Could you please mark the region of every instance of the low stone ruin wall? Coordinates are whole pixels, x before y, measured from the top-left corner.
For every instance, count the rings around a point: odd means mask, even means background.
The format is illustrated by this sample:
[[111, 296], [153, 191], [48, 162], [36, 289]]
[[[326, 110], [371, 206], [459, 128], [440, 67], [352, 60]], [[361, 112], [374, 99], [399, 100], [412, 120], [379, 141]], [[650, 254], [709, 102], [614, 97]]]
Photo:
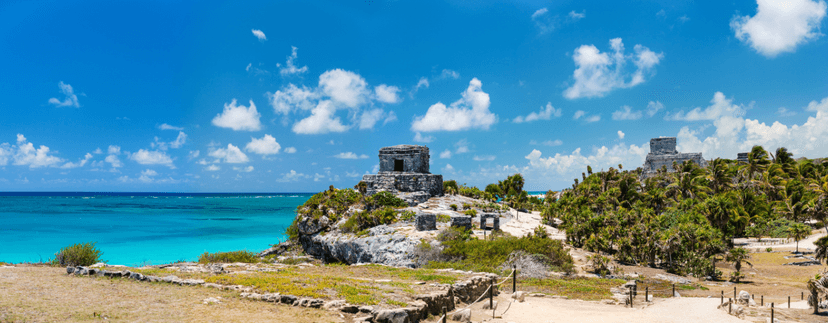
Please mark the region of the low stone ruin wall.
[[439, 196], [443, 195], [443, 180], [442, 175], [415, 173], [403, 173], [399, 174], [376, 174], [364, 175], [363, 180], [367, 185], [367, 194], [370, 195], [383, 191], [387, 191], [392, 193], [405, 192], [425, 192], [432, 196]]

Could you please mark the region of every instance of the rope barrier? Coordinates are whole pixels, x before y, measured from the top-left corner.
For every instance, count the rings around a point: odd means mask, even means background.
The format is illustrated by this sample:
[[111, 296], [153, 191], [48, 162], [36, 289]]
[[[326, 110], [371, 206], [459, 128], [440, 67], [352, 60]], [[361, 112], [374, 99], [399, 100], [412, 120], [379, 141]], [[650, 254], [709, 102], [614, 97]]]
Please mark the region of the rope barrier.
[[513, 271], [501, 282], [493, 285], [498, 286], [502, 284], [511, 279], [512, 279], [512, 275], [514, 274], [515, 270], [511, 270]]

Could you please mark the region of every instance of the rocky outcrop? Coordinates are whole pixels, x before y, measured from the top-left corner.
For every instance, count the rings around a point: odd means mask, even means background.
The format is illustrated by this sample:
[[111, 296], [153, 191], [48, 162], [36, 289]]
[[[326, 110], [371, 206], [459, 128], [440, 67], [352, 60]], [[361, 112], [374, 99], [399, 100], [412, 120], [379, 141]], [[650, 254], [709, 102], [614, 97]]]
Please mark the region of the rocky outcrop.
[[419, 242], [404, 235], [396, 234], [394, 230], [384, 225], [369, 229], [368, 237], [357, 237], [347, 234], [343, 234], [337, 231], [322, 234], [304, 235], [300, 237], [299, 241], [306, 253], [327, 262], [340, 262], [348, 264], [369, 263], [382, 264], [392, 266], [413, 268], [415, 264], [413, 249]]

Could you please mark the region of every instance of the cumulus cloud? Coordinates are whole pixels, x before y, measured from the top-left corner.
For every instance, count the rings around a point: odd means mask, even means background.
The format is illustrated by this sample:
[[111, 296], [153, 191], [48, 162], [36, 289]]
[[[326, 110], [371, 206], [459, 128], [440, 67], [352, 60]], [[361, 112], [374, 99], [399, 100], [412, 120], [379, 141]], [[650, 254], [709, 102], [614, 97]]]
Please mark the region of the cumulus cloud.
[[370, 96], [371, 91], [367, 88], [367, 82], [358, 74], [340, 69], [335, 69], [326, 72], [320, 75], [319, 88], [322, 93], [330, 97], [332, 101], [347, 106], [345, 107], [354, 108], [366, 102]]
[[531, 19], [534, 23], [538, 30], [540, 34], [544, 34], [550, 32], [555, 28], [554, 24], [554, 20], [549, 13], [547, 8], [542, 8], [537, 10], [531, 15]]
[[542, 106], [539, 112], [532, 112], [525, 117], [521, 116], [516, 117], [513, 121], [515, 123], [530, 122], [538, 120], [550, 120], [553, 116], [557, 118], [562, 115], [562, 109], [555, 109], [549, 101], [545, 107]]
[[772, 58], [783, 52], [792, 52], [800, 45], [821, 37], [820, 28], [821, 23], [826, 14], [826, 1], [798, 0], [781, 1], [767, 0], [757, 0], [757, 11], [755, 16], [734, 16], [730, 23], [730, 27], [734, 30], [736, 37], [749, 45], [755, 50], [766, 57]]
[[256, 37], [261, 41], [263, 41], [267, 40], [266, 36], [261, 30], [253, 29], [251, 30], [252, 34]]
[[679, 151], [696, 152], [702, 152], [706, 158], [735, 158], [736, 152], [748, 152], [755, 145], [760, 145], [770, 152], [780, 147], [785, 147], [797, 157], [823, 157], [828, 155], [828, 129], [823, 125], [828, 124], [828, 96], [820, 101], [811, 101], [805, 109], [814, 113], [802, 124], [787, 125], [777, 121], [769, 124], [737, 115], [720, 114], [713, 122], [712, 134], [705, 137], [705, 129], [692, 129], [688, 126], [682, 127], [677, 136], [678, 146]]
[[568, 15], [571, 20], [576, 21], [585, 18], [585, 10], [579, 13], [572, 10]]
[[470, 147], [469, 149], [470, 143], [465, 139], [463, 139], [454, 144], [457, 147], [455, 153], [459, 154], [466, 153], [470, 152]]
[[549, 175], [563, 179], [571, 179], [576, 177], [579, 173], [584, 171], [588, 165], [595, 169], [606, 169], [622, 164], [625, 168], [632, 169], [643, 164], [645, 158], [650, 149], [645, 145], [627, 145], [620, 143], [612, 147], [601, 146], [603, 147], [593, 149], [592, 153], [587, 155], [582, 154], [582, 149], [579, 147], [569, 154], [564, 155], [559, 153], [549, 157], [543, 158], [540, 150], [534, 149], [525, 157], [529, 162], [527, 169], [531, 171], [536, 172], [540, 175]]
[[292, 130], [294, 133], [301, 134], [312, 134], [339, 133], [347, 131], [350, 127], [343, 125], [340, 118], [335, 116], [336, 108], [335, 104], [330, 100], [320, 101], [320, 102], [311, 112], [311, 116], [301, 120], [293, 125]]
[[420, 132], [416, 132], [414, 137], [413, 140], [413, 141], [423, 143], [428, 143], [433, 141], [436, 139], [432, 136], [422, 136]]
[[21, 134], [17, 134], [17, 141], [15, 146], [8, 143], [0, 144], [0, 166], [7, 165], [10, 159], [14, 165], [23, 166], [29, 166], [30, 168], [49, 167], [55, 167], [59, 164], [65, 161], [57, 156], [52, 155], [49, 147], [42, 145], [37, 148]]
[[497, 116], [489, 111], [490, 101], [489, 95], [482, 91], [482, 82], [476, 78], [472, 78], [468, 87], [462, 94], [462, 98], [446, 107], [443, 103], [439, 102], [429, 107], [429, 108], [424, 116], [415, 116], [414, 120], [411, 127], [411, 131], [422, 132], [445, 131], [457, 131], [466, 130], [474, 128], [486, 130], [497, 121]]
[[60, 166], [60, 168], [67, 169], [83, 167], [85, 164], [93, 158], [93, 154], [87, 153], [84, 157], [84, 158], [80, 160], [76, 163], [70, 162], [65, 163], [64, 165]]
[[623, 140], [625, 136], [625, 133], [620, 130], [617, 132], [619, 139]]
[[334, 156], [335, 158], [342, 159], [365, 159], [369, 158], [366, 154], [358, 155], [352, 152], [343, 152]]
[[668, 113], [665, 117], [666, 120], [698, 121], [702, 120], [716, 120], [723, 116], [739, 117], [744, 115], [748, 108], [742, 105], [738, 105], [732, 104], [733, 99], [729, 99], [721, 92], [716, 92], [711, 102], [711, 105], [705, 108], [697, 107], [687, 112], [679, 111], [671, 115]]
[[590, 115], [588, 116], [586, 112], [582, 110], [579, 110], [575, 112], [573, 116], [573, 120], [582, 120], [587, 123], [590, 123], [600, 121], [600, 114], [594, 115]]
[[612, 115], [612, 120], [637, 120], [643, 117], [643, 111], [633, 111], [631, 107], [624, 105], [626, 106], [622, 106], [620, 110], [616, 110]]
[[447, 149], [440, 153], [439, 157], [442, 159], [450, 159], [452, 155], [452, 154], [450, 150]]
[[[659, 64], [663, 57], [663, 53], [656, 53], [641, 45], [634, 45], [634, 54], [626, 55], [624, 51], [624, 45], [620, 37], [610, 40], [611, 52], [601, 52], [593, 45], [583, 45], [576, 49], [573, 55], [573, 59], [577, 67], [573, 74], [574, 84], [565, 90], [563, 94], [566, 98], [571, 99], [595, 97], [601, 97], [613, 90], [619, 88], [630, 88], [642, 83], [650, 76], [655, 74], [654, 67]], [[634, 72], [628, 73], [625, 67], [630, 61], [637, 67]]]
[[163, 130], [176, 130], [180, 131], [184, 129], [183, 127], [178, 127], [170, 125], [166, 123], [162, 123], [164, 124], [158, 125], [158, 129]]
[[658, 101], [652, 102], [654, 101], [650, 101], [648, 104], [646, 111], [647, 115], [650, 117], [654, 116], [657, 112], [663, 109], [664, 109], [664, 105]]
[[290, 172], [282, 174], [283, 176], [275, 181], [280, 182], [295, 182], [305, 178], [306, 178], [310, 177], [302, 173], [299, 173], [294, 170], [290, 170]]
[[259, 139], [251, 137], [251, 141], [245, 146], [245, 150], [249, 152], [255, 153], [261, 155], [267, 155], [278, 154], [281, 148], [280, 144], [270, 135], [266, 134], [261, 138]]
[[274, 110], [278, 114], [287, 114], [294, 108], [301, 110], [312, 110], [315, 106], [314, 101], [320, 96], [312, 89], [305, 86], [299, 87], [293, 84], [290, 84], [272, 94], [268, 92], [267, 95]]
[[233, 169], [239, 172], [248, 172], [248, 173], [253, 171], [254, 169], [254, 167], [252, 166], [249, 166], [245, 167], [233, 167]]
[[224, 110], [213, 118], [212, 124], [219, 127], [232, 129], [235, 131], [257, 131], [261, 129], [260, 117], [261, 116], [256, 109], [256, 107], [252, 100], [249, 101], [250, 105], [246, 107], [242, 105], [237, 105], [236, 99], [233, 99], [230, 104], [224, 104]]
[[779, 109], [778, 107], [777, 114], [780, 116], [784, 117], [796, 115], [796, 112], [792, 111], [790, 111], [786, 108], [784, 107], [780, 107]]
[[172, 158], [165, 153], [167, 152], [156, 150], [152, 151], [150, 150], [140, 149], [139, 151], [131, 154], [129, 154], [129, 158], [134, 161], [140, 164], [145, 165], [163, 165], [171, 168], [175, 168]]
[[154, 142], [150, 144], [152, 148], [157, 148], [161, 150], [167, 150], [168, 148], [172, 148], [176, 149], [179, 148], [185, 144], [187, 139], [187, 135], [184, 132], [180, 131], [176, 139], [168, 143], [162, 141], [157, 137], [154, 138]]
[[63, 83], [61, 80], [58, 84], [61, 92], [65, 97], [63, 101], [56, 98], [49, 98], [48, 103], [56, 106], [57, 107], [73, 107], [77, 108], [80, 107], [78, 99], [71, 85]]
[[205, 168], [206, 171], [217, 171], [221, 169], [220, 166], [213, 164]]
[[458, 79], [460, 78], [460, 74], [458, 72], [448, 69], [443, 69], [440, 76], [441, 79]]
[[301, 74], [307, 72], [308, 68], [306, 65], [300, 68], [296, 67], [294, 62], [298, 56], [298, 48], [294, 46], [291, 46], [291, 55], [287, 57], [286, 66], [280, 68], [280, 74], [283, 76], [287, 76], [295, 74]]
[[383, 84], [375, 87], [375, 95], [377, 100], [384, 103], [398, 103], [400, 99], [397, 93], [401, 90], [397, 86], [390, 86]]
[[418, 92], [420, 88], [428, 88], [430, 85], [427, 77], [421, 77], [418, 81], [418, 82], [410, 92], [410, 96], [413, 98], [415, 93]]
[[360, 118], [359, 129], [372, 129], [377, 122], [385, 116], [384, 111], [378, 108], [376, 109], [368, 110], [364, 110]]
[[208, 154], [210, 156], [222, 160], [226, 163], [245, 163], [249, 161], [247, 155], [242, 152], [239, 148], [231, 144], [227, 144], [227, 148], [217, 148], [212, 149]]
[[284, 152], [290, 154], [296, 153], [297, 149], [294, 147], [288, 147], [286, 148], [285, 148]]
[[193, 151], [189, 151], [188, 155], [188, 159], [190, 159], [191, 160], [196, 158], [199, 157], [200, 153], [200, 150], [197, 150]]
[[473, 158], [474, 161], [491, 161], [495, 160], [496, 156], [492, 155], [487, 155], [479, 156], [475, 155]]
[[446, 164], [446, 165], [442, 170], [443, 173], [453, 173], [455, 172], [455, 168], [451, 165], [450, 164]]
[[122, 167], [122, 163], [118, 157], [118, 155], [120, 155], [121, 148], [118, 146], [114, 145], [110, 145], [107, 151], [108, 155], [105, 159], [104, 161], [108, 163], [110, 163], [113, 168], [117, 168]]

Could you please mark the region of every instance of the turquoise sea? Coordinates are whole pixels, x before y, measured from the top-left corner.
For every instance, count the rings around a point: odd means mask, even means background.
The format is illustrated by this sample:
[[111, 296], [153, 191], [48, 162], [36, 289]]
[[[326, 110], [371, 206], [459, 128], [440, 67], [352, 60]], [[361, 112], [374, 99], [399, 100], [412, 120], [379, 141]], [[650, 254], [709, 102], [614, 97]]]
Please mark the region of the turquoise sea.
[[259, 251], [286, 239], [285, 229], [293, 221], [296, 207], [304, 203], [312, 194], [305, 193], [249, 194], [126, 193], [39, 193], [0, 193], [0, 262], [32, 262], [47, 261], [62, 247], [81, 242], [97, 242], [97, 247], [104, 252], [102, 258], [112, 264], [130, 265], [167, 263], [182, 260], [194, 261], [204, 252], [244, 250]]

